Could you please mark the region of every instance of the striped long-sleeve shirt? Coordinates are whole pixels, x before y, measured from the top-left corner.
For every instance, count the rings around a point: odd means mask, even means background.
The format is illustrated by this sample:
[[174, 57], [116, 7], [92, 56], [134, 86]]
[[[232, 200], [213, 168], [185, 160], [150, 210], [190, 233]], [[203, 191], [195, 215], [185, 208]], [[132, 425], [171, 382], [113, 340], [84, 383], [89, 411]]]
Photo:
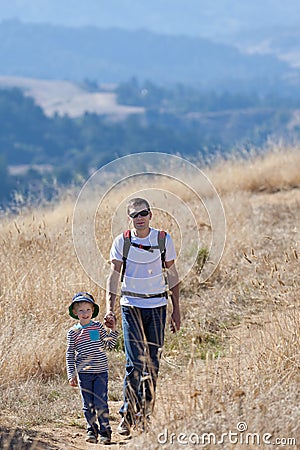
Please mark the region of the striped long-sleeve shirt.
[[108, 370], [108, 362], [106, 353], [106, 349], [112, 349], [116, 344], [118, 335], [118, 331], [111, 331], [108, 333], [102, 324], [97, 321], [92, 321], [88, 324], [83, 326], [78, 323], [69, 330], [67, 336], [67, 344], [66, 359], [68, 379], [72, 378], [77, 372], [83, 372], [96, 373], [103, 372]]

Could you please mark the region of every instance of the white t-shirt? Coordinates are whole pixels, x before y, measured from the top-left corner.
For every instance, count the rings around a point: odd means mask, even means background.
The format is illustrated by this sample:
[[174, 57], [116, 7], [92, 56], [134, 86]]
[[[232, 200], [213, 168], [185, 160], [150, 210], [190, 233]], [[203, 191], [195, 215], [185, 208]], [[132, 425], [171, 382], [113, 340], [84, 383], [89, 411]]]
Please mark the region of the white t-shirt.
[[[163, 275], [162, 268], [161, 256], [159, 248], [155, 249], [151, 252], [144, 249], [138, 248], [131, 245], [128, 253], [124, 278], [122, 285], [122, 291], [131, 292], [141, 294], [160, 294], [166, 291], [166, 287], [165, 280]], [[134, 306], [142, 308], [150, 308], [162, 306], [167, 304], [167, 297], [141, 298], [122, 294], [121, 301], [121, 305], [128, 306]], [[151, 227], [148, 236], [144, 238], [139, 238], [131, 232], [131, 243], [140, 244], [144, 246], [158, 246], [158, 230]], [[122, 262], [124, 238], [122, 233], [114, 239], [110, 253], [110, 260], [118, 260]], [[166, 261], [176, 260], [176, 251], [171, 237], [167, 232], [165, 244], [166, 251], [165, 256]]]

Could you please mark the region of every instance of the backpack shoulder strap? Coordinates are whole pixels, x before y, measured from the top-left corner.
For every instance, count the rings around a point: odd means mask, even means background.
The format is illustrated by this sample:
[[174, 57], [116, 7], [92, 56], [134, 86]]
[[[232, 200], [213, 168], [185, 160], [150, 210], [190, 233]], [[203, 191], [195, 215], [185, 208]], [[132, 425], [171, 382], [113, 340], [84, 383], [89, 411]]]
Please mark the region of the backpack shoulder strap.
[[162, 267], [165, 268], [165, 254], [166, 250], [165, 246], [166, 238], [166, 232], [162, 230], [158, 231], [158, 245], [161, 255]]
[[124, 243], [123, 244], [123, 252], [122, 257], [123, 261], [121, 277], [121, 282], [123, 282], [124, 274], [125, 274], [126, 264], [127, 259], [129, 251], [131, 244], [131, 230], [129, 229], [123, 232], [123, 234]]
[[166, 290], [165, 291], [165, 296], [167, 300], [168, 298], [168, 280], [166, 272], [165, 256], [166, 252], [166, 244], [165, 246], [166, 241], [166, 237], [167, 233], [165, 231], [161, 230], [159, 231], [158, 232], [158, 246], [160, 250], [161, 256], [161, 260], [163, 276], [165, 283]]

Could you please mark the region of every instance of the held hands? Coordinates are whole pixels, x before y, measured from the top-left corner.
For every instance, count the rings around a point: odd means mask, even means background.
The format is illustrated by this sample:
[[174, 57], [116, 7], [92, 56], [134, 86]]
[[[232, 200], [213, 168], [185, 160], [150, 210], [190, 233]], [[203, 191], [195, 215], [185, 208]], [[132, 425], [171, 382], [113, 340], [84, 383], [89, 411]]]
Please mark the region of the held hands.
[[111, 311], [104, 316], [104, 323], [106, 327], [112, 329], [110, 330], [115, 331], [116, 327], [116, 324], [117, 320], [115, 314]]

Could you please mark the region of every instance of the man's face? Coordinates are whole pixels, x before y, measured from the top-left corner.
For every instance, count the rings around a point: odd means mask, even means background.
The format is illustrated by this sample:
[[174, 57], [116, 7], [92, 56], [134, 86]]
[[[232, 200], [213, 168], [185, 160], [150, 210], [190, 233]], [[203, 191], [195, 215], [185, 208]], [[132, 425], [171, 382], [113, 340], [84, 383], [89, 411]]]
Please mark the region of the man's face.
[[133, 206], [129, 209], [128, 214], [130, 219], [132, 220], [134, 228], [142, 230], [143, 229], [148, 229], [149, 227], [149, 223], [152, 217], [152, 214], [148, 208], [146, 204], [142, 204], [138, 206]]

